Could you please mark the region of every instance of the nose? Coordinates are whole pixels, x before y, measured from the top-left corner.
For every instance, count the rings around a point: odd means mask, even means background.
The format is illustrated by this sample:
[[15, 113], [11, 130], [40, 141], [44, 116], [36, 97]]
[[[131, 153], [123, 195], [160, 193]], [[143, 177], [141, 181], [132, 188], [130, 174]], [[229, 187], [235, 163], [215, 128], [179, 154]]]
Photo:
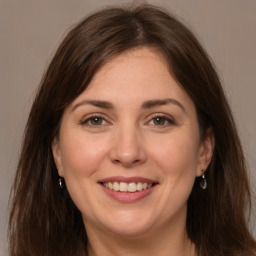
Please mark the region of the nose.
[[146, 152], [144, 148], [142, 135], [137, 131], [135, 127], [131, 127], [125, 126], [127, 127], [117, 130], [113, 139], [113, 143], [112, 147], [110, 151], [110, 158], [113, 163], [122, 165], [123, 166], [127, 168], [131, 168], [131, 167], [139, 165], [145, 162], [147, 157]]

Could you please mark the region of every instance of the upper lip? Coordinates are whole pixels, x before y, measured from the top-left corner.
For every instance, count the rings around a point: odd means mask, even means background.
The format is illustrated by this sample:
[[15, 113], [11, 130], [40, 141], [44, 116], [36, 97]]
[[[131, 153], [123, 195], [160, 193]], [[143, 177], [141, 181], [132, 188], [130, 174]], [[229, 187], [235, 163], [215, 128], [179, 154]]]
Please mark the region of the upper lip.
[[158, 183], [158, 181], [147, 178], [137, 176], [133, 177], [116, 176], [111, 176], [113, 177], [109, 177], [98, 180], [99, 183], [112, 182], [118, 182], [133, 183], [131, 182], [139, 183], [139, 182], [151, 184], [156, 183]]

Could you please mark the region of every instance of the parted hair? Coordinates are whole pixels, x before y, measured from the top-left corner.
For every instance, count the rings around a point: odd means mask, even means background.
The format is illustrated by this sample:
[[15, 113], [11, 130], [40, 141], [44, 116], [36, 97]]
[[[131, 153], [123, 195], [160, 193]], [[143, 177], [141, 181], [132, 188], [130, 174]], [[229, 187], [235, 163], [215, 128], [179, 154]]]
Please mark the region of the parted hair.
[[211, 126], [215, 139], [215, 147], [212, 160], [205, 174], [208, 182], [207, 190], [202, 190], [199, 185], [200, 179], [196, 178], [191, 194], [188, 200], [186, 229], [189, 237], [196, 247], [199, 256], [222, 256], [255, 255], [256, 244], [248, 229], [248, 221], [251, 205], [251, 198], [244, 156], [232, 114], [213, 64], [209, 57], [192, 32], [173, 15], [157, 7], [147, 4], [133, 6], [108, 7], [90, 15], [74, 26], [65, 37], [44, 74], [31, 109], [25, 130], [21, 152], [11, 196], [11, 208], [9, 222], [9, 246], [10, 256], [79, 256], [88, 255], [88, 241], [80, 212], [71, 199], [67, 190], [58, 188], [58, 173], [53, 158], [51, 146], [58, 133], [64, 109], [79, 95], [83, 92], [99, 69], [112, 58], [128, 50], [140, 47], [154, 47], [165, 59], [172, 75], [192, 99], [196, 108], [202, 139], [207, 129]]

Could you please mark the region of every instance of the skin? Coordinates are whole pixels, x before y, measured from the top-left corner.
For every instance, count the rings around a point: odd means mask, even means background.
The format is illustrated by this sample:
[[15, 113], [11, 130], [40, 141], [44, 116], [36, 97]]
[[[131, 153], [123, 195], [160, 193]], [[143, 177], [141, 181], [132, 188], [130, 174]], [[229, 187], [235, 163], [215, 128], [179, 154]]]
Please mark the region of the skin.
[[[131, 50], [117, 56], [107, 63], [98, 71], [86, 90], [77, 97], [74, 101], [64, 112], [60, 129], [59, 138], [54, 140], [52, 147], [55, 162], [60, 176], [64, 177], [70, 195], [82, 214], [90, 245], [91, 255], [195, 255], [194, 245], [187, 239], [186, 228], [186, 221], [187, 201], [193, 186], [195, 177], [202, 175], [201, 168], [206, 169], [210, 162], [214, 146], [214, 139], [212, 133], [208, 131], [204, 140], [200, 139], [198, 122], [195, 107], [193, 101], [171, 75], [164, 59], [157, 51], [151, 48], [144, 47]], [[98, 183], [98, 180], [113, 176], [120, 176], [129, 177], [138, 176], [155, 180], [158, 184], [150, 195], [138, 201], [130, 203], [118, 202], [106, 194]], [[158, 99], [162, 100], [167, 98], [173, 101], [166, 104], [142, 108], [143, 103]], [[112, 104], [111, 109], [104, 106], [95, 106], [85, 100], [107, 101]]]

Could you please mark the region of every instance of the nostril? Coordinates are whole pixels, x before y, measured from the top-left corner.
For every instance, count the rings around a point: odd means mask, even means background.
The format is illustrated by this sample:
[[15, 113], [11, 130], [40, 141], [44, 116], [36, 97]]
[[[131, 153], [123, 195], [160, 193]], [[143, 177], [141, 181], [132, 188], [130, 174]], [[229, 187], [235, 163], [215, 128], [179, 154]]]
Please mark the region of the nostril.
[[132, 139], [128, 139], [127, 136], [123, 136], [126, 138], [123, 138], [115, 144], [113, 146], [109, 153], [109, 156], [112, 162], [116, 164], [120, 164], [126, 167], [130, 167], [145, 162], [146, 158], [146, 153], [143, 147], [136, 142], [137, 141], [132, 141]]
[[119, 160], [120, 159], [115, 159], [111, 161], [114, 163], [119, 164], [125, 167], [131, 167], [135, 165], [140, 163], [142, 161], [138, 159], [134, 160], [125, 159]]

